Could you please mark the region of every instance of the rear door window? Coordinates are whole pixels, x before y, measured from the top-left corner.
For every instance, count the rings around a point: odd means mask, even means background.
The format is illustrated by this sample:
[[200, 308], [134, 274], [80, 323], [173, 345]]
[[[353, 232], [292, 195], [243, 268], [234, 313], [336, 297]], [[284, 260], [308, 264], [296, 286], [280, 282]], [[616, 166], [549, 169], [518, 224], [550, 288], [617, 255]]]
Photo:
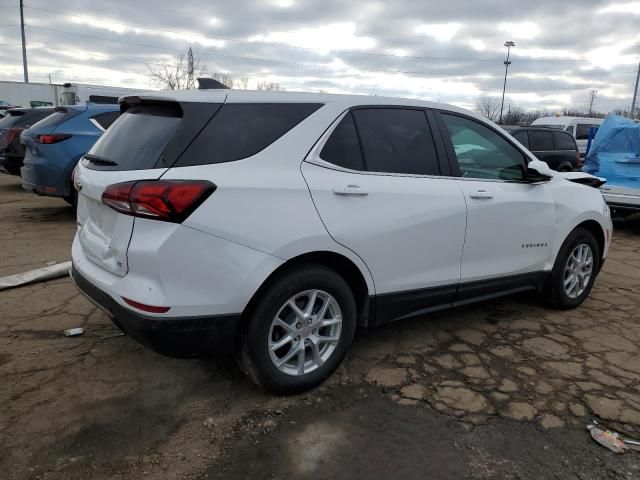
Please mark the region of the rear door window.
[[108, 134], [102, 135], [90, 151], [91, 154], [115, 165], [102, 165], [98, 162], [86, 164], [89, 168], [115, 170], [137, 170], [154, 168], [169, 143], [174, 136], [182, 120], [182, 111], [177, 103], [167, 102], [164, 104], [144, 104], [131, 107], [123, 113], [119, 117], [110, 127]]
[[322, 104], [294, 103], [231, 103], [224, 104], [175, 164], [175, 167], [211, 164], [229, 162], [250, 157], [263, 150], [289, 131], [322, 106]]
[[106, 112], [95, 115], [90, 118], [90, 121], [96, 125], [100, 130], [104, 131], [119, 117], [120, 113], [119, 111], [114, 111], [112, 112]]
[[335, 165], [354, 170], [364, 170], [364, 163], [356, 130], [352, 114], [348, 113], [340, 122], [331, 135], [325, 144], [320, 154], [320, 158]]
[[556, 150], [577, 150], [575, 142], [573, 138], [569, 133], [553, 132], [553, 135], [555, 147]]
[[551, 131], [532, 130], [529, 131], [530, 149], [533, 151], [550, 151], [554, 149], [553, 139]]
[[398, 108], [369, 108], [355, 110], [353, 114], [360, 137], [366, 170], [374, 172], [396, 173], [426, 175], [439, 175], [440, 173], [434, 141], [424, 111]]
[[513, 133], [513, 137], [515, 138], [523, 145], [527, 148], [531, 148], [529, 146], [529, 141], [527, 133], [528, 132], [523, 130]]

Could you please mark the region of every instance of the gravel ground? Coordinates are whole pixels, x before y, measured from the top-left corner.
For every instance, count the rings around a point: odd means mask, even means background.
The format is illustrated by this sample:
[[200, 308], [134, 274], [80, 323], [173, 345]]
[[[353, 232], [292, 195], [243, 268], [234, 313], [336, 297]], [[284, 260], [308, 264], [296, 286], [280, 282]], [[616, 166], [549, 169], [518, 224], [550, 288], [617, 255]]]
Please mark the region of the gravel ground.
[[[535, 294], [520, 295], [436, 314], [423, 319], [393, 324], [358, 336], [346, 362], [325, 385], [305, 395], [277, 398], [253, 386], [239, 371], [232, 360], [176, 360], [157, 355], [124, 336], [76, 291], [68, 278], [0, 292], [0, 477], [18, 479], [259, 478], [564, 478], [597, 479], [640, 478], [640, 453], [613, 454], [593, 442], [584, 427], [592, 417], [640, 439], [640, 219], [617, 224], [610, 256], [589, 299], [577, 310], [560, 312], [544, 307]], [[0, 277], [45, 265], [48, 261], [67, 261], [75, 226], [71, 211], [62, 200], [40, 198], [20, 190], [18, 179], [0, 175]], [[80, 337], [64, 338], [63, 329], [82, 326], [87, 332]]]

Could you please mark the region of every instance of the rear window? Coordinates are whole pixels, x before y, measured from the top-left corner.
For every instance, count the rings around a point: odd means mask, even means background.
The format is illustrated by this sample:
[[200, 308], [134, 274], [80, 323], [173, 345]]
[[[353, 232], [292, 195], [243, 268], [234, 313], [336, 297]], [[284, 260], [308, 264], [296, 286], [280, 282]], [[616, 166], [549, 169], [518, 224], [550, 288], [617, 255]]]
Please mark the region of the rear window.
[[40, 130], [52, 130], [59, 125], [64, 122], [81, 113], [75, 109], [61, 107], [57, 107], [59, 108], [49, 110], [49, 113], [45, 114], [40, 121], [37, 122], [37, 128]]
[[10, 112], [8, 115], [3, 118], [0, 119], [0, 128], [8, 128], [12, 127], [15, 122], [22, 116], [24, 115], [24, 112]]
[[178, 160], [174, 166], [179, 167], [229, 162], [253, 156], [274, 142], [322, 106], [321, 104], [285, 103], [259, 103], [237, 104], [232, 103], [223, 105], [185, 152]]
[[[91, 154], [117, 164], [115, 167], [109, 167], [110, 170], [131, 170], [150, 169], [154, 167], [178, 129], [182, 119], [182, 111], [177, 104], [168, 102], [164, 104], [147, 104], [131, 107], [127, 110], [111, 125], [108, 133], [100, 137], [91, 150]], [[104, 169], [95, 164], [89, 164], [88, 167]]]
[[556, 150], [577, 150], [575, 142], [573, 138], [569, 133], [553, 132], [553, 136]]
[[0, 128], [7, 128], [11, 127], [16, 128], [28, 128], [50, 115], [53, 111], [53, 109], [33, 109], [35, 110], [18, 111], [10, 112], [10, 115], [0, 120]]
[[531, 130], [529, 133], [530, 150], [535, 151], [550, 151], [554, 149], [553, 139], [551, 131], [547, 131]]

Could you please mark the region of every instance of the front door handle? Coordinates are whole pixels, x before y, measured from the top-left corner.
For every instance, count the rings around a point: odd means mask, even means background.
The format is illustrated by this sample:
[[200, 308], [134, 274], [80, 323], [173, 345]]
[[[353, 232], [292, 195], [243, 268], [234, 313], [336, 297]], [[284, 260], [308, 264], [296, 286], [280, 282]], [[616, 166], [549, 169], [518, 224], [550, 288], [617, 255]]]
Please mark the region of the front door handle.
[[369, 193], [356, 185], [349, 185], [345, 187], [334, 187], [332, 190], [335, 195], [346, 196], [365, 196]]
[[473, 199], [492, 199], [493, 195], [489, 192], [485, 190], [480, 190], [471, 193], [470, 192], [469, 197]]

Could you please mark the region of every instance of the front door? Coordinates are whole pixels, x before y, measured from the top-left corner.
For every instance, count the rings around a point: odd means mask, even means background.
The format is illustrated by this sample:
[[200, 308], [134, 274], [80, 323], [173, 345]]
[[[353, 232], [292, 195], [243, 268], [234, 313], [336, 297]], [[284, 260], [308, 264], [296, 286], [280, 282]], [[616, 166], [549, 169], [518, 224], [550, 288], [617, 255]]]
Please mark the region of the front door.
[[[523, 153], [503, 135], [474, 119], [457, 114], [441, 113], [443, 128], [449, 135], [454, 156], [460, 171], [458, 183], [465, 196], [468, 208], [466, 236], [461, 266], [461, 283], [459, 300], [469, 296], [481, 296], [484, 283], [499, 288], [508, 288], [509, 281], [513, 280], [514, 287], [526, 282], [547, 267], [555, 225], [555, 202], [547, 184], [524, 182], [526, 159]], [[475, 283], [479, 286], [477, 290], [464, 287]], [[504, 279], [506, 283], [495, 282], [496, 279]]]

